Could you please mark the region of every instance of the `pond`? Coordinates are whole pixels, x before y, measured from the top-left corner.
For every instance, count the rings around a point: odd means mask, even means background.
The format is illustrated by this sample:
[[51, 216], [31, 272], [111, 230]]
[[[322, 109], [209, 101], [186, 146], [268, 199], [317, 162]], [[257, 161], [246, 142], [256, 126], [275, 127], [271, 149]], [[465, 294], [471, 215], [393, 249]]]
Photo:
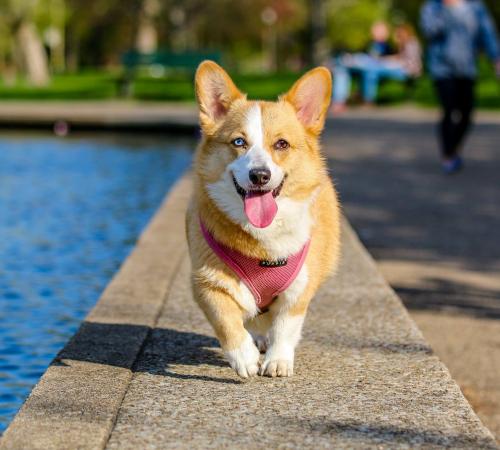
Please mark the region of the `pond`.
[[0, 436], [52, 359], [76, 330], [108, 282], [132, 248], [138, 236], [160, 204], [166, 192], [190, 165], [194, 140], [164, 136], [118, 135], [73, 135], [68, 138], [58, 138], [46, 135], [15, 134], [0, 134]]

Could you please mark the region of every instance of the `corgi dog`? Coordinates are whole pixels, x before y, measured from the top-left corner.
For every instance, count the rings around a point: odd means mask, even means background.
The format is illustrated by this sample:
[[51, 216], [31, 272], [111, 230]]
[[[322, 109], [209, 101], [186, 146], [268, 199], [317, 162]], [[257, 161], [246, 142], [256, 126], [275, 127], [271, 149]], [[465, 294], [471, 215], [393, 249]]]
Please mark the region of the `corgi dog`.
[[249, 101], [220, 66], [210, 61], [204, 61], [196, 71], [195, 83], [202, 137], [194, 158], [194, 189], [187, 213], [186, 227], [192, 268], [193, 295], [212, 326], [229, 363], [239, 376], [245, 378], [257, 375], [287, 377], [293, 374], [295, 349], [299, 341], [308, 305], [321, 284], [337, 266], [340, 246], [340, 217], [337, 197], [320, 150], [319, 137], [323, 127], [331, 96], [331, 75], [329, 69], [318, 67], [308, 72], [297, 81], [290, 90], [275, 102]]

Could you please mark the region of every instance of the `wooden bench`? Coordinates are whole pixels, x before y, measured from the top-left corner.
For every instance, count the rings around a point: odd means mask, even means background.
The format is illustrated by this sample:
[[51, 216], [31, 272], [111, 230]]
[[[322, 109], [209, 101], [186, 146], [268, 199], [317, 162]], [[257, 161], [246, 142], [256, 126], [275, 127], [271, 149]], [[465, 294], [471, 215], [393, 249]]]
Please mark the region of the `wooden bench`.
[[130, 97], [133, 93], [133, 86], [134, 80], [137, 74], [137, 69], [141, 67], [158, 68], [163, 71], [171, 71], [188, 73], [193, 76], [199, 64], [203, 61], [209, 59], [220, 63], [221, 57], [220, 52], [210, 51], [197, 51], [175, 52], [164, 50], [151, 53], [144, 53], [134, 50], [130, 50], [122, 55], [122, 63], [124, 67], [124, 71], [122, 76], [118, 81], [120, 95]]

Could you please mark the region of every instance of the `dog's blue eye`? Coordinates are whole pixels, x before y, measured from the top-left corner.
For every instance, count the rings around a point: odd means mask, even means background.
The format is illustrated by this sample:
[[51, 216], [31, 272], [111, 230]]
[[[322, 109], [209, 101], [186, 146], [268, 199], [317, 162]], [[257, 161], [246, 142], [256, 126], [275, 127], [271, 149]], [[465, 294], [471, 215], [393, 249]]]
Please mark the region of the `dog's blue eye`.
[[232, 142], [233, 145], [237, 147], [244, 147], [246, 144], [246, 140], [240, 137], [235, 139]]

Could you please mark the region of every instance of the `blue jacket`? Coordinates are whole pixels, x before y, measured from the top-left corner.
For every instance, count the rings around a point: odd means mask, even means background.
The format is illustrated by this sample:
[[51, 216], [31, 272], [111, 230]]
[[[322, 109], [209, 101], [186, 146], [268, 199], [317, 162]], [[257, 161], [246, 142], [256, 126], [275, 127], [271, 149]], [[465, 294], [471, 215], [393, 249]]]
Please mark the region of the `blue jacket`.
[[486, 8], [481, 0], [466, 0], [462, 7], [446, 7], [441, 0], [427, 0], [421, 10], [421, 26], [423, 33], [429, 41], [428, 52], [428, 66], [431, 76], [435, 79], [440, 79], [452, 77], [460, 77], [474, 79], [477, 75], [476, 59], [478, 53], [481, 49], [485, 50], [489, 57], [494, 60], [500, 59], [500, 49], [496, 29], [492, 19]]

